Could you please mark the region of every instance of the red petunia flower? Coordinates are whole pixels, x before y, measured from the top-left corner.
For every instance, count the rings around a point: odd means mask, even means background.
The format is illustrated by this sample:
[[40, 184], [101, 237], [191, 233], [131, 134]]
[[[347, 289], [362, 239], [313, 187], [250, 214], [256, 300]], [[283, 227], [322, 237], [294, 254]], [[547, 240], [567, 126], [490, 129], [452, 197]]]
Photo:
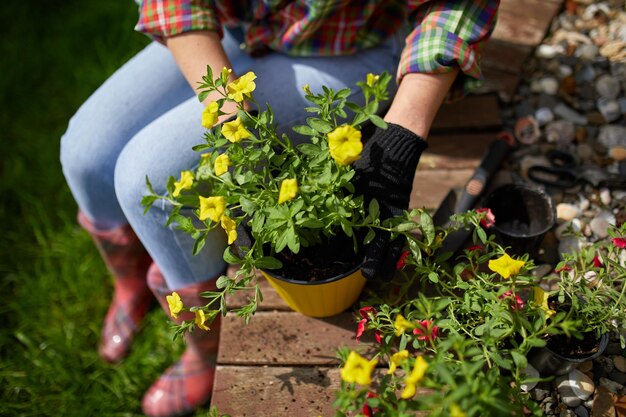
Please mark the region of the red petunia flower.
[[428, 341], [436, 339], [438, 335], [438, 326], [433, 325], [433, 320], [422, 320], [417, 322], [417, 327], [413, 330], [413, 334], [416, 335], [418, 340]]
[[398, 260], [396, 267], [397, 270], [400, 270], [407, 264], [406, 259], [409, 255], [410, 254], [409, 250], [405, 250], [401, 255], [399, 259]]
[[359, 342], [360, 342], [360, 338], [363, 334], [365, 330], [365, 326], [367, 322], [367, 319], [364, 318], [358, 322], [356, 336], [356, 341]]
[[[373, 417], [374, 413], [378, 412], [380, 410], [376, 408], [372, 409], [367, 403], [365, 403], [362, 408], [362, 414], [366, 417]], [[377, 396], [376, 394], [370, 391], [367, 395], [367, 398], [376, 398]]]
[[495, 225], [495, 217], [490, 208], [480, 208], [475, 210], [477, 213], [481, 213], [485, 212], [486, 214], [485, 218], [480, 221], [481, 226], [485, 228], [490, 228]]
[[378, 330], [376, 330], [375, 333], [375, 338], [377, 343], [380, 344], [382, 343], [382, 333]]
[[[515, 303], [511, 303], [511, 308], [514, 310], [520, 310], [524, 308], [525, 304], [523, 300], [516, 294], [515, 295]], [[499, 297], [500, 299], [509, 298], [513, 295], [511, 291], [507, 291], [504, 293]]]
[[570, 271], [573, 269], [568, 265], [564, 265], [560, 268], [558, 268], [554, 270], [555, 273], [559, 273], [565, 271]]
[[600, 258], [596, 255], [593, 259], [593, 263], [594, 267], [599, 268], [603, 267], [604, 266]]
[[622, 249], [626, 249], [626, 238], [622, 238], [624, 237], [620, 238], [613, 238], [612, 241], [614, 245], [615, 246]]
[[357, 328], [356, 337], [356, 341], [359, 342], [361, 337], [366, 329], [366, 324], [370, 318], [370, 314], [375, 315], [377, 312], [375, 308], [370, 306], [366, 306], [359, 309], [359, 313], [362, 318], [358, 323]]
[[476, 251], [482, 251], [484, 249], [483, 246], [479, 245], [474, 245], [467, 248], [467, 250], [471, 252]]
[[369, 319], [369, 315], [370, 313], [374, 315], [378, 312], [377, 311], [374, 307], [369, 306], [367, 306], [359, 309], [359, 313], [362, 318], [365, 319]]

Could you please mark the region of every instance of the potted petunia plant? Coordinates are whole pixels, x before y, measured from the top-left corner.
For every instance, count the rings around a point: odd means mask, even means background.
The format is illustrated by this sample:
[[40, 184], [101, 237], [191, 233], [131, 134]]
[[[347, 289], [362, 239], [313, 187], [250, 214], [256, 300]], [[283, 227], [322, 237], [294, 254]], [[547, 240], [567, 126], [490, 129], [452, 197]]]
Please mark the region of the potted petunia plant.
[[[201, 101], [210, 93], [218, 93], [222, 98], [208, 104], [202, 113], [202, 124], [207, 129], [203, 142], [193, 148], [200, 153], [198, 167], [182, 172], [178, 178], [170, 177], [165, 195], [156, 194], [147, 178], [150, 193], [142, 199], [147, 211], [156, 200], [165, 199], [174, 207], [167, 223], [175, 223], [195, 239], [194, 253], [201, 251], [210, 230], [220, 227], [227, 236], [228, 245], [224, 253], [224, 261], [240, 266], [234, 276], [221, 276], [216, 284], [222, 291], [205, 294], [208, 303], [203, 306], [184, 306], [214, 318], [217, 311], [227, 314], [225, 297], [239, 290], [254, 290], [249, 303], [234, 312], [248, 320], [262, 298], [255, 271], [260, 270], [291, 307], [310, 316], [329, 316], [344, 310], [355, 302], [365, 283], [359, 268], [362, 258], [362, 249], [374, 236], [374, 229], [382, 228], [377, 201], [365, 203], [352, 184], [355, 172], [350, 164], [358, 159], [363, 148], [360, 128], [366, 121], [385, 129], [386, 123], [376, 114], [380, 101], [387, 99], [387, 85], [391, 79], [390, 74], [368, 75], [366, 81], [358, 83], [366, 99], [363, 106], [349, 102], [350, 88], [335, 91], [325, 87], [317, 94], [304, 85], [305, 96], [312, 104], [305, 110], [311, 113], [305, 125], [293, 127], [293, 136], [277, 134], [271, 105], [263, 110], [253, 97], [256, 76], [252, 71], [229, 83], [230, 70], [225, 69], [215, 79], [209, 67], [198, 90]], [[227, 101], [236, 104], [237, 112], [221, 125], [216, 124]], [[180, 330], [184, 331], [194, 325], [191, 321], [182, 325]], [[183, 215], [182, 207], [191, 208], [191, 215]], [[296, 135], [303, 143], [295, 145]]]
[[[624, 341], [619, 329], [623, 329], [626, 312], [623, 283], [626, 276], [623, 252], [626, 247], [626, 224], [610, 232], [610, 239], [594, 243], [576, 255], [565, 256], [551, 277], [542, 279], [533, 275], [534, 265], [527, 255], [511, 257], [489, 232], [494, 220], [487, 209], [457, 215], [448, 229], [433, 229], [430, 236], [422, 234], [420, 247], [410, 240], [410, 249], [397, 265], [401, 271], [386, 292], [379, 289], [363, 301], [364, 305], [357, 314], [357, 340], [368, 333], [374, 334], [374, 354], [363, 356], [356, 351], [340, 350], [340, 356], [344, 363], [341, 372], [342, 383], [335, 402], [339, 415], [409, 416], [424, 410], [428, 416], [464, 416], [543, 415], [527, 392], [543, 377], [550, 377], [555, 374], [541, 374], [529, 363], [535, 351], [547, 348], [552, 338], [561, 338], [561, 344], [571, 345], [585, 334], [599, 335], [609, 331]], [[433, 257], [451, 231], [473, 225], [473, 246], [466, 248], [461, 256], [452, 261], [446, 253]], [[571, 304], [569, 309], [560, 312], [553, 301], [563, 297], [583, 301]], [[556, 280], [554, 287], [545, 285]]]

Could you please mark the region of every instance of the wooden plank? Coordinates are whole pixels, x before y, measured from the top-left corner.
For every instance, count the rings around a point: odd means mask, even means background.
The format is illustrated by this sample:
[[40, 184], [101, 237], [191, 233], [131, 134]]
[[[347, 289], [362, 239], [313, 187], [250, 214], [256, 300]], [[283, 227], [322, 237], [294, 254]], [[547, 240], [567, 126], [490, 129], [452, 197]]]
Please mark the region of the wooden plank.
[[335, 414], [332, 404], [335, 398], [335, 392], [340, 386], [339, 368], [322, 367], [257, 367], [235, 366], [217, 366], [215, 381], [211, 405], [216, 406], [221, 414], [227, 414], [240, 417], [302, 417], [331, 416]]
[[372, 343], [371, 335], [366, 334], [361, 343], [356, 343], [355, 334], [357, 325], [352, 313], [346, 312], [334, 317], [322, 319], [307, 317], [298, 313], [272, 311], [274, 312], [258, 312], [248, 325], [241, 319], [232, 315], [225, 317], [222, 322], [220, 346], [218, 354], [218, 363], [222, 365], [271, 365], [290, 366], [305, 365], [309, 366], [320, 365], [334, 365], [340, 363], [335, 353], [339, 345], [368, 352]]
[[517, 74], [487, 67], [482, 69], [485, 82], [482, 86], [472, 91], [472, 95], [493, 94], [497, 94], [500, 100], [507, 103], [511, 101], [516, 91], [521, 79], [521, 74]]
[[[258, 274], [257, 277], [261, 292], [263, 296], [263, 301], [258, 306], [258, 311], [278, 310], [287, 311], [292, 311], [285, 302], [284, 302], [265, 278]], [[253, 296], [255, 292], [251, 291], [239, 291], [232, 295], [226, 297], [226, 303], [229, 308], [238, 308], [248, 303], [248, 298]], [[229, 276], [234, 276], [234, 271], [237, 268], [232, 266], [229, 269]]]
[[482, 132], [482, 133], [450, 135], [440, 134], [431, 135], [428, 140], [429, 145], [426, 151], [422, 154], [419, 164], [419, 169], [423, 170], [442, 169], [454, 170], [476, 168], [479, 164], [485, 151], [492, 142], [496, 139], [495, 134]]
[[522, 3], [516, 0], [503, 0], [500, 5], [497, 23], [491, 38], [507, 41], [513, 43], [534, 47], [540, 44], [544, 37], [553, 19], [561, 7], [562, 3], [542, 0], [526, 0]]
[[452, 170], [438, 169], [434, 170], [418, 169], [415, 176], [413, 186], [410, 203], [410, 208], [420, 208], [433, 209], [437, 208], [450, 189], [457, 188], [462, 188], [470, 178], [474, 171], [473, 169], [466, 169]]
[[477, 96], [468, 96], [456, 102], [442, 105], [433, 122], [432, 131], [434, 133], [444, 131], [458, 131], [499, 129], [502, 125], [502, 118], [499, 105], [498, 100], [495, 94], [488, 94]]
[[484, 50], [482, 67], [485, 68], [497, 69], [506, 72], [517, 74], [520, 72], [524, 64], [530, 55], [533, 49], [531, 46], [521, 44], [500, 39], [491, 38], [487, 43]]

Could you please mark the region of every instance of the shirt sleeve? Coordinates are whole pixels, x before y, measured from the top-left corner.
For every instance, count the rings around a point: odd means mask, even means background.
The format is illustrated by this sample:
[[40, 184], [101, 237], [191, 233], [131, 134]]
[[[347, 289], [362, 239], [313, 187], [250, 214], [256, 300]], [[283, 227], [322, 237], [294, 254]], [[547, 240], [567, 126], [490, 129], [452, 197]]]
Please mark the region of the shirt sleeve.
[[411, 15], [411, 20], [417, 24], [406, 39], [406, 45], [401, 56], [397, 76], [398, 82], [407, 73], [447, 73], [455, 67], [460, 67], [460, 73], [446, 97], [447, 101], [453, 101], [464, 96], [471, 90], [483, 84], [483, 78], [481, 70], [482, 51], [495, 26], [499, 0], [433, 0], [420, 5]]
[[223, 36], [222, 28], [219, 22], [215, 8], [212, 0], [142, 0], [139, 10], [139, 19], [135, 28], [136, 31], [143, 33], [160, 42], [164, 42], [165, 38], [190, 31], [205, 30], [218, 32], [220, 36]]

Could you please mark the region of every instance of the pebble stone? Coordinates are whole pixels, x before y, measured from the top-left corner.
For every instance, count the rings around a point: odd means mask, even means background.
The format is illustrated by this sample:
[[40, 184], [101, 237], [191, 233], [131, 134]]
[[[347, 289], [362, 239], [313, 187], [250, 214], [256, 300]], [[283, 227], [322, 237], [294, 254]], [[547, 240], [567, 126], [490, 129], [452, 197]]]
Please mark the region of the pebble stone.
[[[503, 113], [508, 131], [513, 133], [518, 142], [515, 150], [510, 156], [513, 162], [499, 177], [526, 180], [529, 167], [536, 165], [551, 166], [545, 156], [553, 149], [570, 152], [578, 164], [591, 168], [588, 172], [606, 172], [626, 175], [626, 0], [565, 0], [564, 8], [553, 21], [548, 34], [525, 65], [524, 77], [512, 99], [510, 110]], [[535, 273], [540, 286], [546, 290], [558, 290], [559, 275], [551, 272], [563, 253], [575, 253], [584, 246], [602, 239], [609, 239], [608, 228], [626, 222], [626, 191], [608, 188], [599, 189], [595, 176], [589, 178], [592, 184], [582, 184], [566, 189], [544, 186], [554, 203], [557, 220], [555, 227], [547, 234], [542, 246]], [[626, 405], [617, 414], [614, 399], [622, 398], [626, 404], [626, 350], [622, 348], [617, 337], [612, 337], [605, 352], [594, 360], [579, 364], [578, 369], [549, 382], [542, 381], [532, 388], [525, 387], [547, 416], [609, 417], [626, 417]], [[571, 274], [571, 279], [586, 280], [591, 285], [600, 285], [599, 276], [600, 268]], [[626, 268], [626, 250], [621, 250], [614, 255], [621, 266]], [[608, 260], [604, 252], [597, 255], [605, 265]]]

